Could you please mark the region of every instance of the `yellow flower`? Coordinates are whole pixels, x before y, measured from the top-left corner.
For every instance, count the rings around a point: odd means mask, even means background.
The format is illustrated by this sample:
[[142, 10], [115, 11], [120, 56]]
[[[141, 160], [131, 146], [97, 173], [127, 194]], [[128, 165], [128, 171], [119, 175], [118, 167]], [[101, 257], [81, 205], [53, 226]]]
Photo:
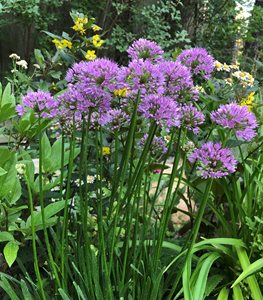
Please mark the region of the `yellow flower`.
[[93, 24], [92, 29], [94, 32], [102, 30], [102, 28], [97, 25], [94, 25]]
[[123, 88], [123, 89], [114, 90], [114, 94], [115, 96], [124, 97], [127, 95], [128, 91], [128, 89], [127, 88]]
[[86, 24], [88, 23], [88, 18], [86, 17], [84, 18], [78, 17], [75, 23], [78, 23], [76, 22]]
[[247, 97], [248, 98], [243, 98], [241, 102], [240, 103], [241, 106], [247, 106], [249, 111], [251, 111], [251, 110], [253, 106], [253, 102], [255, 98], [255, 96], [254, 98], [255, 92], [251, 92]]
[[84, 27], [84, 23], [82, 22], [80, 22], [76, 21], [74, 26], [72, 27], [73, 29], [74, 30], [78, 32], [82, 35], [85, 34], [86, 31]]
[[224, 63], [222, 67], [223, 70], [229, 72], [230, 72], [230, 66], [225, 63]]
[[109, 147], [102, 147], [102, 154], [103, 156], [108, 155], [110, 155], [111, 152]]
[[95, 50], [88, 50], [85, 56], [85, 58], [89, 60], [93, 60], [96, 59], [97, 55], [96, 57]]
[[67, 48], [71, 49], [72, 47], [72, 42], [69, 41], [65, 39], [64, 39], [62, 40], [61, 41], [61, 46], [62, 44], [63, 48]]
[[92, 38], [93, 45], [97, 48], [101, 47], [104, 41], [98, 36], [100, 35], [94, 35]]

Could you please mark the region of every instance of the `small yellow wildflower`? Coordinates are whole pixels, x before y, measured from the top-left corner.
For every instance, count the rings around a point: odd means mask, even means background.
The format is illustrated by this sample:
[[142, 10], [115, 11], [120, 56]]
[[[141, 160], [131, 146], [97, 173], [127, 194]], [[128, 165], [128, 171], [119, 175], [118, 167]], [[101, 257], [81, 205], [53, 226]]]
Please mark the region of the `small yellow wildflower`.
[[61, 41], [61, 46], [62, 44], [63, 48], [67, 48], [71, 49], [72, 47], [72, 42], [69, 41], [65, 39], [64, 39], [62, 40]]
[[246, 74], [244, 72], [240, 72], [239, 75], [241, 77], [245, 77]]
[[94, 35], [92, 38], [93, 45], [97, 48], [101, 47], [104, 42], [99, 36], [100, 35]]
[[235, 69], [233, 70], [238, 70], [239, 69], [239, 65], [237, 64], [232, 64], [231, 66], [230, 64], [230, 68]]
[[76, 21], [74, 26], [72, 27], [74, 31], [75, 30], [77, 33], [78, 31], [81, 35], [85, 34], [86, 30], [84, 27], [84, 23], [83, 23]]
[[94, 25], [93, 24], [92, 29], [94, 32], [102, 30], [102, 28], [97, 25]]
[[84, 18], [78, 17], [75, 23], [78, 23], [76, 22], [86, 24], [88, 23], [88, 18], [86, 17]]
[[95, 50], [88, 50], [85, 56], [85, 58], [89, 60], [93, 60], [96, 59], [97, 55], [96, 57]]
[[251, 92], [247, 97], [248, 98], [243, 98], [241, 102], [240, 103], [241, 106], [247, 106], [249, 111], [251, 111], [251, 110], [253, 106], [253, 102], [255, 98], [255, 96], [254, 98], [255, 92]]
[[128, 91], [128, 89], [127, 88], [123, 88], [123, 89], [114, 90], [114, 94], [115, 96], [124, 97], [127, 95]]
[[110, 155], [111, 152], [109, 147], [102, 147], [102, 154], [103, 156]]

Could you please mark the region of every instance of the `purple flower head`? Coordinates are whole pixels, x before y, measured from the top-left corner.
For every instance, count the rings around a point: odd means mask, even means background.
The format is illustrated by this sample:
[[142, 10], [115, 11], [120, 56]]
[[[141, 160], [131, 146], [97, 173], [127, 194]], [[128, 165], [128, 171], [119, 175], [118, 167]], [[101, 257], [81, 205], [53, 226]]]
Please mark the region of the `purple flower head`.
[[152, 41], [145, 39], [142, 38], [132, 43], [132, 45], [128, 48], [127, 52], [131, 60], [137, 60], [139, 59], [148, 60], [151, 62], [155, 63], [163, 60], [163, 54], [164, 52], [158, 44]]
[[191, 69], [192, 72], [196, 75], [202, 74], [205, 79], [209, 79], [210, 78], [214, 68], [214, 60], [212, 56], [208, 54], [207, 50], [203, 48], [191, 48], [193, 49], [189, 49], [183, 50], [181, 54], [177, 57], [176, 61], [181, 63]]
[[32, 109], [35, 113], [43, 118], [54, 118], [57, 114], [58, 101], [54, 99], [54, 97], [48, 92], [40, 91], [36, 91], [38, 92], [30, 92], [25, 96], [22, 99], [22, 104], [17, 106], [16, 110], [18, 114], [18, 115], [22, 116], [23, 115], [28, 111]]
[[194, 85], [191, 74], [190, 69], [178, 62], [170, 61], [164, 61], [159, 64], [159, 67], [162, 71], [165, 77], [165, 94], [169, 96], [173, 97], [178, 101], [184, 101], [188, 98], [195, 100], [197, 100], [198, 96], [198, 91], [194, 87]]
[[164, 78], [163, 74], [160, 69], [157, 65], [153, 65], [150, 61], [140, 59], [138, 60], [134, 60], [129, 63], [128, 67], [122, 67], [117, 75], [117, 79], [119, 86], [118, 88], [126, 88], [130, 91], [128, 95], [136, 95], [139, 89], [142, 96], [149, 94], [160, 93], [164, 92]]
[[121, 109], [112, 109], [106, 112], [109, 119], [109, 121], [107, 125], [114, 131], [118, 130], [124, 126], [129, 124], [130, 122], [130, 116]]
[[92, 61], [76, 63], [68, 72], [65, 79], [69, 82], [67, 91], [60, 97], [61, 105], [65, 105], [67, 109], [79, 111], [82, 114], [88, 114], [89, 110], [98, 111], [103, 111], [109, 109], [111, 104], [112, 94], [115, 88], [116, 82], [116, 75], [118, 71], [118, 65], [108, 59], [97, 59]]
[[258, 125], [254, 113], [250, 112], [249, 111], [247, 106], [241, 106], [234, 102], [229, 104], [224, 105], [220, 105], [218, 110], [211, 113], [211, 120], [216, 123], [224, 127], [224, 128], [228, 128], [233, 129], [237, 137], [244, 140], [250, 140], [254, 138], [256, 134], [255, 129]]
[[182, 123], [181, 126], [184, 126], [189, 130], [193, 131], [194, 134], [197, 134], [199, 131], [200, 130], [199, 125], [203, 124], [205, 119], [205, 118], [204, 114], [191, 104], [189, 105], [184, 104], [184, 105], [181, 106], [181, 111], [182, 115], [181, 122]]
[[180, 108], [176, 102], [172, 98], [159, 95], [149, 95], [144, 97], [141, 102], [138, 109], [142, 114], [144, 118], [150, 119], [154, 120], [157, 124], [162, 126], [168, 129], [173, 126], [180, 127], [180, 121], [181, 117]]
[[235, 172], [237, 163], [230, 149], [221, 147], [223, 146], [219, 143], [208, 142], [203, 144], [200, 149], [195, 150], [188, 158], [191, 163], [197, 162], [197, 169], [200, 176], [205, 179], [210, 178], [220, 178], [228, 175]]
[[[150, 149], [151, 152], [154, 156], [166, 153], [168, 149], [167, 147], [167, 143], [162, 136], [154, 136]], [[148, 138], [148, 135], [147, 132], [139, 142], [139, 145], [143, 147], [145, 144]]]
[[106, 113], [108, 112], [103, 111], [101, 112], [92, 112], [90, 122], [90, 129], [92, 129], [94, 130], [106, 125], [111, 121], [110, 116]]

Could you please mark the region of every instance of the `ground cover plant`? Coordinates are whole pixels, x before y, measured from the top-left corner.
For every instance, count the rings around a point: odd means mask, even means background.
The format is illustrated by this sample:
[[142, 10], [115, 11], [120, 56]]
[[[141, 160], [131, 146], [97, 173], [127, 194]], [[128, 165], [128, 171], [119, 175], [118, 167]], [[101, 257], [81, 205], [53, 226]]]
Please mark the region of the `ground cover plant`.
[[[0, 119], [3, 125], [2, 132], [8, 137], [7, 146], [0, 146], [1, 245], [3, 250], [0, 278], [1, 298], [6, 299], [248, 299], [262, 300], [262, 199], [263, 195], [262, 114], [262, 102], [257, 81], [237, 65], [218, 61], [203, 48], [191, 48], [170, 59], [165, 59], [165, 53], [157, 43], [144, 39], [138, 39], [128, 49], [129, 63], [122, 66], [107, 58], [86, 57], [89, 61], [76, 62], [68, 68], [62, 90], [48, 90], [49, 85], [36, 85], [20, 98], [14, 96], [15, 91], [9, 83], [0, 90]], [[189, 217], [180, 229], [172, 221], [171, 216], [179, 211]], [[82, 15], [81, 20], [76, 17], [74, 26], [79, 29], [88, 24]], [[67, 47], [61, 46], [62, 40], [54, 39], [54, 43], [60, 51]], [[180, 201], [185, 202], [187, 209], [176, 208]], [[21, 60], [13, 55], [16, 64]], [[172, 166], [168, 173], [170, 161]]]

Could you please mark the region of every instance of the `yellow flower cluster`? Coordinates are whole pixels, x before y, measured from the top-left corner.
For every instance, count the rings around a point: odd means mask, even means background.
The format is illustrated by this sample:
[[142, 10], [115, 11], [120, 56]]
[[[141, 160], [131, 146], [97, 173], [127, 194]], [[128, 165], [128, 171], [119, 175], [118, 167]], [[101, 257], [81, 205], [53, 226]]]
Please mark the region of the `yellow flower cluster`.
[[123, 89], [114, 90], [114, 94], [115, 96], [124, 97], [127, 95], [128, 91], [128, 89], [127, 88], [123, 88]]
[[69, 40], [64, 39], [60, 41], [56, 39], [53, 39], [52, 41], [56, 46], [59, 49], [69, 48], [70, 50], [72, 47], [72, 42], [68, 41]]
[[95, 47], [97, 48], [101, 47], [104, 42], [99, 36], [100, 35], [94, 35], [92, 38], [92, 42]]
[[102, 30], [102, 28], [97, 25], [94, 24], [92, 27], [92, 30], [95, 32]]
[[254, 98], [255, 92], [251, 92], [245, 99], [244, 97], [240, 103], [241, 106], [247, 106], [249, 111], [251, 111], [255, 97]]
[[82, 35], [86, 33], [86, 28], [85, 30], [84, 25], [88, 23], [88, 18], [84, 17], [86, 18], [82, 18], [78, 17], [74, 23], [75, 23], [73, 27], [72, 26], [73, 30], [74, 30], [78, 32]]
[[93, 60], [96, 59], [97, 55], [96, 57], [95, 50], [88, 50], [85, 56], [85, 58], [89, 60]]
[[102, 147], [102, 154], [103, 156], [110, 155], [111, 152], [109, 147]]

